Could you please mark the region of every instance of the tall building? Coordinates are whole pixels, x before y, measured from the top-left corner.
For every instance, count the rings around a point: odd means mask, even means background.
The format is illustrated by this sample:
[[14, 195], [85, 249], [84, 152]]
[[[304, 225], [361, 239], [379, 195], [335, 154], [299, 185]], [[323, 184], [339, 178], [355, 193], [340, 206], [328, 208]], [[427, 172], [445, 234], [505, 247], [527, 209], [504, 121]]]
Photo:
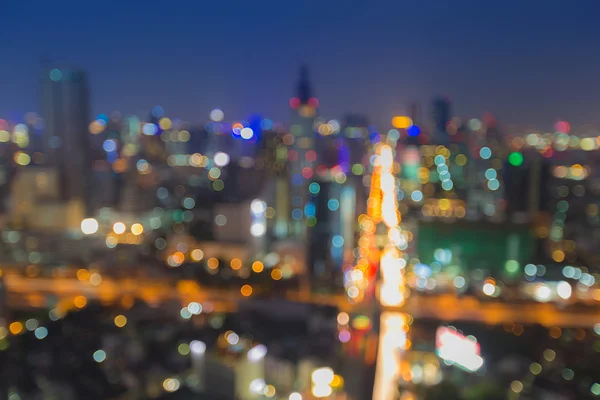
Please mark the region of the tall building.
[[89, 101], [89, 92], [86, 73], [78, 70], [62, 69], [44, 69], [41, 79], [40, 92], [41, 108], [45, 124], [45, 131], [43, 137], [44, 152], [48, 164], [58, 169], [59, 177], [60, 193], [62, 200], [74, 200], [81, 201], [87, 205], [89, 196], [88, 187], [91, 167], [88, 125], [90, 120]]
[[432, 142], [436, 144], [448, 144], [448, 134], [446, 129], [446, 125], [451, 117], [450, 103], [448, 99], [441, 97], [437, 97], [433, 100], [432, 109], [432, 114], [434, 126], [432, 138]]
[[306, 67], [301, 67], [300, 76], [297, 86], [296, 96], [290, 100], [290, 106], [293, 110], [292, 121], [290, 131], [294, 139], [288, 154], [290, 178], [289, 187], [292, 209], [290, 222], [286, 236], [303, 239], [306, 235], [306, 224], [303, 217], [303, 210], [308, 197], [308, 170], [313, 171], [318, 156], [314, 149], [316, 136], [313, 127], [318, 105], [318, 100], [312, 96], [311, 88], [308, 79], [308, 71]]

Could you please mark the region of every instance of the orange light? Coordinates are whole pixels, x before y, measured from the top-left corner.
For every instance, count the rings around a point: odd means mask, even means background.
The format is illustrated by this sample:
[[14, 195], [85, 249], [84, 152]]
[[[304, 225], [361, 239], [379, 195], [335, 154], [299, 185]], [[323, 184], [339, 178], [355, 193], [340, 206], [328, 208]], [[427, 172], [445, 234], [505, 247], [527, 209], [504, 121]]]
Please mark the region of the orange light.
[[281, 279], [282, 277], [282, 271], [276, 268], [272, 270], [271, 275], [272, 279], [277, 281]]
[[243, 296], [248, 297], [252, 294], [253, 288], [252, 290], [252, 286], [246, 284], [241, 287], [240, 291]]
[[554, 250], [552, 253], [552, 257], [554, 261], [558, 262], [562, 262], [565, 258], [565, 255], [563, 251], [561, 250]]
[[252, 269], [255, 273], [259, 273], [263, 271], [264, 269], [264, 265], [263, 263], [259, 261], [255, 261], [252, 265]]
[[213, 258], [208, 259], [207, 264], [207, 266], [211, 269], [217, 269], [219, 265], [219, 263], [218, 259], [217, 259], [213, 257]]
[[20, 322], [14, 322], [10, 324], [9, 327], [10, 332], [14, 335], [16, 335], [22, 332], [23, 330], [23, 324]]
[[85, 269], [79, 269], [77, 272], [77, 277], [80, 281], [84, 281], [89, 279], [90, 275], [89, 271]]
[[85, 307], [87, 303], [87, 299], [83, 296], [76, 296], [74, 300], [74, 304], [77, 308], [81, 308]]
[[406, 116], [395, 116], [392, 120], [392, 124], [395, 128], [402, 129], [406, 129], [413, 125], [412, 119]]
[[183, 263], [185, 259], [185, 255], [181, 252], [175, 252], [172, 257], [174, 262], [177, 264], [181, 264]]
[[242, 262], [239, 258], [235, 258], [230, 261], [230, 265], [233, 270], [239, 270], [242, 266]]

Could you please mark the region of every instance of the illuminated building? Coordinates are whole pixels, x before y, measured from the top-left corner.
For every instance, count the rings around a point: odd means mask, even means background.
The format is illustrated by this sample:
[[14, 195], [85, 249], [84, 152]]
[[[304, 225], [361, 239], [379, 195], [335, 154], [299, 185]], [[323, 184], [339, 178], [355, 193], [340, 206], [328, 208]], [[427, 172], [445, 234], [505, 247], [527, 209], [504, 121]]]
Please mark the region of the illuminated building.
[[55, 69], [46, 69], [42, 72], [40, 92], [41, 107], [45, 124], [44, 139], [44, 152], [50, 165], [57, 167], [60, 175], [60, 192], [62, 200], [71, 200], [78, 199], [88, 205], [89, 195], [89, 175], [91, 166], [89, 154], [88, 125], [90, 120], [89, 105], [89, 92], [86, 73], [78, 70], [53, 68]]
[[290, 132], [293, 137], [293, 142], [287, 155], [289, 163], [290, 180], [288, 193], [291, 201], [291, 215], [287, 216], [290, 222], [287, 233], [289, 237], [301, 239], [306, 238], [306, 223], [301, 211], [306, 204], [308, 193], [309, 178], [305, 177], [307, 169], [312, 170], [319, 155], [315, 153], [315, 133], [313, 127], [318, 105], [318, 100], [312, 96], [311, 88], [308, 79], [308, 71], [306, 67], [302, 67], [300, 71], [300, 77], [297, 88], [297, 97], [290, 99], [290, 106], [293, 111], [292, 123], [290, 127]]

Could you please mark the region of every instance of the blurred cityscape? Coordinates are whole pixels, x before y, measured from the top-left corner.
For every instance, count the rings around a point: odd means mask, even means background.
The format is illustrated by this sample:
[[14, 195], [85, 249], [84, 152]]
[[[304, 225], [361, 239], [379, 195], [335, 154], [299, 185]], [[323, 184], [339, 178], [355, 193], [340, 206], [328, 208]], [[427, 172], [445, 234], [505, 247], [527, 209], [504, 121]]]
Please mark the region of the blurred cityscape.
[[451, 100], [440, 95], [428, 104], [407, 104], [408, 114], [395, 116], [387, 127], [374, 127], [366, 115], [322, 116], [308, 66], [300, 67], [297, 82], [290, 82], [289, 121], [275, 121], [258, 114], [231, 121], [223, 109], [207, 110], [204, 125], [193, 125], [158, 105], [142, 116], [123, 115], [116, 111], [91, 116], [87, 71], [45, 64], [38, 77], [40, 114], [28, 113], [17, 119], [0, 119], [0, 281], [0, 399], [290, 399], [384, 400], [463, 399], [591, 399], [600, 397], [600, 175], [600, 132], [590, 128], [575, 129], [566, 121], [557, 121], [552, 132], [505, 126], [491, 114], [465, 118], [453, 115]]

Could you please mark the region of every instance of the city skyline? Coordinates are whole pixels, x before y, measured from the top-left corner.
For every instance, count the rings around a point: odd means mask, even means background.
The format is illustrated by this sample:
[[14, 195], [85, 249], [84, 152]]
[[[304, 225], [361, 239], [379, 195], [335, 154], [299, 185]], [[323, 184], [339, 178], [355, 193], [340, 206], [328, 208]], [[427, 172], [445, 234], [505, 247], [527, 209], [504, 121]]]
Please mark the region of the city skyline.
[[[93, 9], [82, 9], [80, 18], [73, 18], [73, 12], [57, 6], [39, 4], [26, 14], [20, 5], [8, 5], [4, 38], [9, 61], [0, 66], [1, 86], [0, 117], [17, 120], [27, 111], [39, 111], [37, 84], [41, 58], [74, 65], [89, 72], [92, 114], [116, 111], [145, 116], [154, 105], [161, 105], [169, 115], [198, 123], [206, 121], [209, 110], [218, 107], [224, 110], [227, 119], [238, 120], [255, 113], [283, 122], [289, 121], [288, 99], [293, 95], [299, 64], [309, 63], [310, 78], [320, 103], [320, 114], [326, 118], [342, 118], [346, 113], [364, 113], [382, 129], [387, 129], [392, 116], [408, 112], [411, 102], [419, 102], [427, 118], [432, 96], [440, 94], [451, 98], [455, 116], [478, 117], [489, 110], [504, 124], [533, 124], [547, 130], [558, 120], [567, 120], [576, 125], [599, 123], [595, 115], [594, 67], [599, 58], [589, 51], [598, 32], [590, 19], [596, 7], [574, 9], [552, 2], [539, 9], [533, 6], [472, 8], [461, 2], [449, 10], [433, 3], [418, 5], [386, 4], [386, 11], [368, 8], [340, 9], [338, 3], [279, 6], [268, 3], [250, 6], [233, 1], [230, 8], [211, 4], [173, 10], [140, 9], [138, 3], [114, 8], [106, 2], [109, 15], [95, 14]], [[553, 40], [540, 40], [549, 35]]]

